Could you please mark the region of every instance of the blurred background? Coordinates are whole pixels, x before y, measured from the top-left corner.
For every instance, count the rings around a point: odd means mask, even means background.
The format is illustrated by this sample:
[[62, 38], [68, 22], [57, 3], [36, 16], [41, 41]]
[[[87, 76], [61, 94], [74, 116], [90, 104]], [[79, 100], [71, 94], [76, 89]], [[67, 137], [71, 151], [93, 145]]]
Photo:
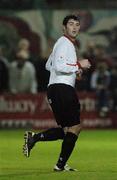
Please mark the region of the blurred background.
[[81, 118], [84, 128], [117, 128], [117, 1], [115, 0], [95, 0], [97, 1], [89, 0], [88, 1], [82, 0], [74, 0], [70, 1], [64, 0], [5, 0], [1, 0], [0, 3], [0, 129], [27, 128], [42, 129], [56, 126], [53, 116], [46, 99], [46, 93], [49, 75], [49, 72], [45, 70], [45, 64], [57, 39], [62, 35], [62, 21], [65, 16], [71, 13], [78, 14], [81, 20], [81, 29], [77, 39], [79, 52], [79, 59], [86, 58], [90, 60], [92, 67], [90, 71], [84, 73], [82, 79], [76, 81], [76, 89], [77, 89], [81, 104]]

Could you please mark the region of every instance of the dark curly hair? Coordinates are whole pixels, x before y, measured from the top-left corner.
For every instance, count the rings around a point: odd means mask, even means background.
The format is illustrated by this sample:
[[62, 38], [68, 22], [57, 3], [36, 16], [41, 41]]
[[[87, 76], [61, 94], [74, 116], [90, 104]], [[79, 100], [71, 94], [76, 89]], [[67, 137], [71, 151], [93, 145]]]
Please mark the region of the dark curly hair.
[[72, 19], [76, 21], [79, 21], [80, 23], [80, 20], [78, 16], [77, 15], [69, 14], [71, 15], [67, 15], [63, 20], [63, 25], [66, 26], [69, 20]]

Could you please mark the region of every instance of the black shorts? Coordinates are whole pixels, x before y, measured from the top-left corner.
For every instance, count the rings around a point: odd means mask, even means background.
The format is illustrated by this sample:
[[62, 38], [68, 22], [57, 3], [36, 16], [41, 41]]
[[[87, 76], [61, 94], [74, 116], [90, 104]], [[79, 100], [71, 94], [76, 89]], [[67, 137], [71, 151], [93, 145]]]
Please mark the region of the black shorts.
[[70, 127], [74, 125], [80, 124], [80, 105], [78, 97], [76, 92], [74, 88], [69, 85], [61, 84], [53, 84], [48, 87], [47, 95], [49, 103], [50, 104], [54, 114], [56, 121], [58, 125], [61, 125], [61, 127]]

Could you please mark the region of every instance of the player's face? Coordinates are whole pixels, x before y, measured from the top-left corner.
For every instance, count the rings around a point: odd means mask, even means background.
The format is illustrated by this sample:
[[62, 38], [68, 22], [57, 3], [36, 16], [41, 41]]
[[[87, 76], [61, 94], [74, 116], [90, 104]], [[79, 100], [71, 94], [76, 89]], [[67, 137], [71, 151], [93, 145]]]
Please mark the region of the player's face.
[[76, 35], [77, 36], [80, 29], [80, 22], [72, 19], [70, 19], [65, 27], [64, 31], [65, 29], [65, 34], [74, 39], [75, 37], [76, 39]]

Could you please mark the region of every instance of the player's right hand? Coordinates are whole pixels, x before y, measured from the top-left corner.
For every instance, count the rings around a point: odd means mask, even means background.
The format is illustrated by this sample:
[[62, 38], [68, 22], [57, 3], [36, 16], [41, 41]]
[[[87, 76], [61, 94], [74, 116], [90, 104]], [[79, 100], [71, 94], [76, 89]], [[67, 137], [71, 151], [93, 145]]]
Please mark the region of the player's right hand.
[[88, 59], [83, 59], [78, 61], [80, 64], [83, 70], [84, 69], [88, 69], [92, 66], [91, 65]]

